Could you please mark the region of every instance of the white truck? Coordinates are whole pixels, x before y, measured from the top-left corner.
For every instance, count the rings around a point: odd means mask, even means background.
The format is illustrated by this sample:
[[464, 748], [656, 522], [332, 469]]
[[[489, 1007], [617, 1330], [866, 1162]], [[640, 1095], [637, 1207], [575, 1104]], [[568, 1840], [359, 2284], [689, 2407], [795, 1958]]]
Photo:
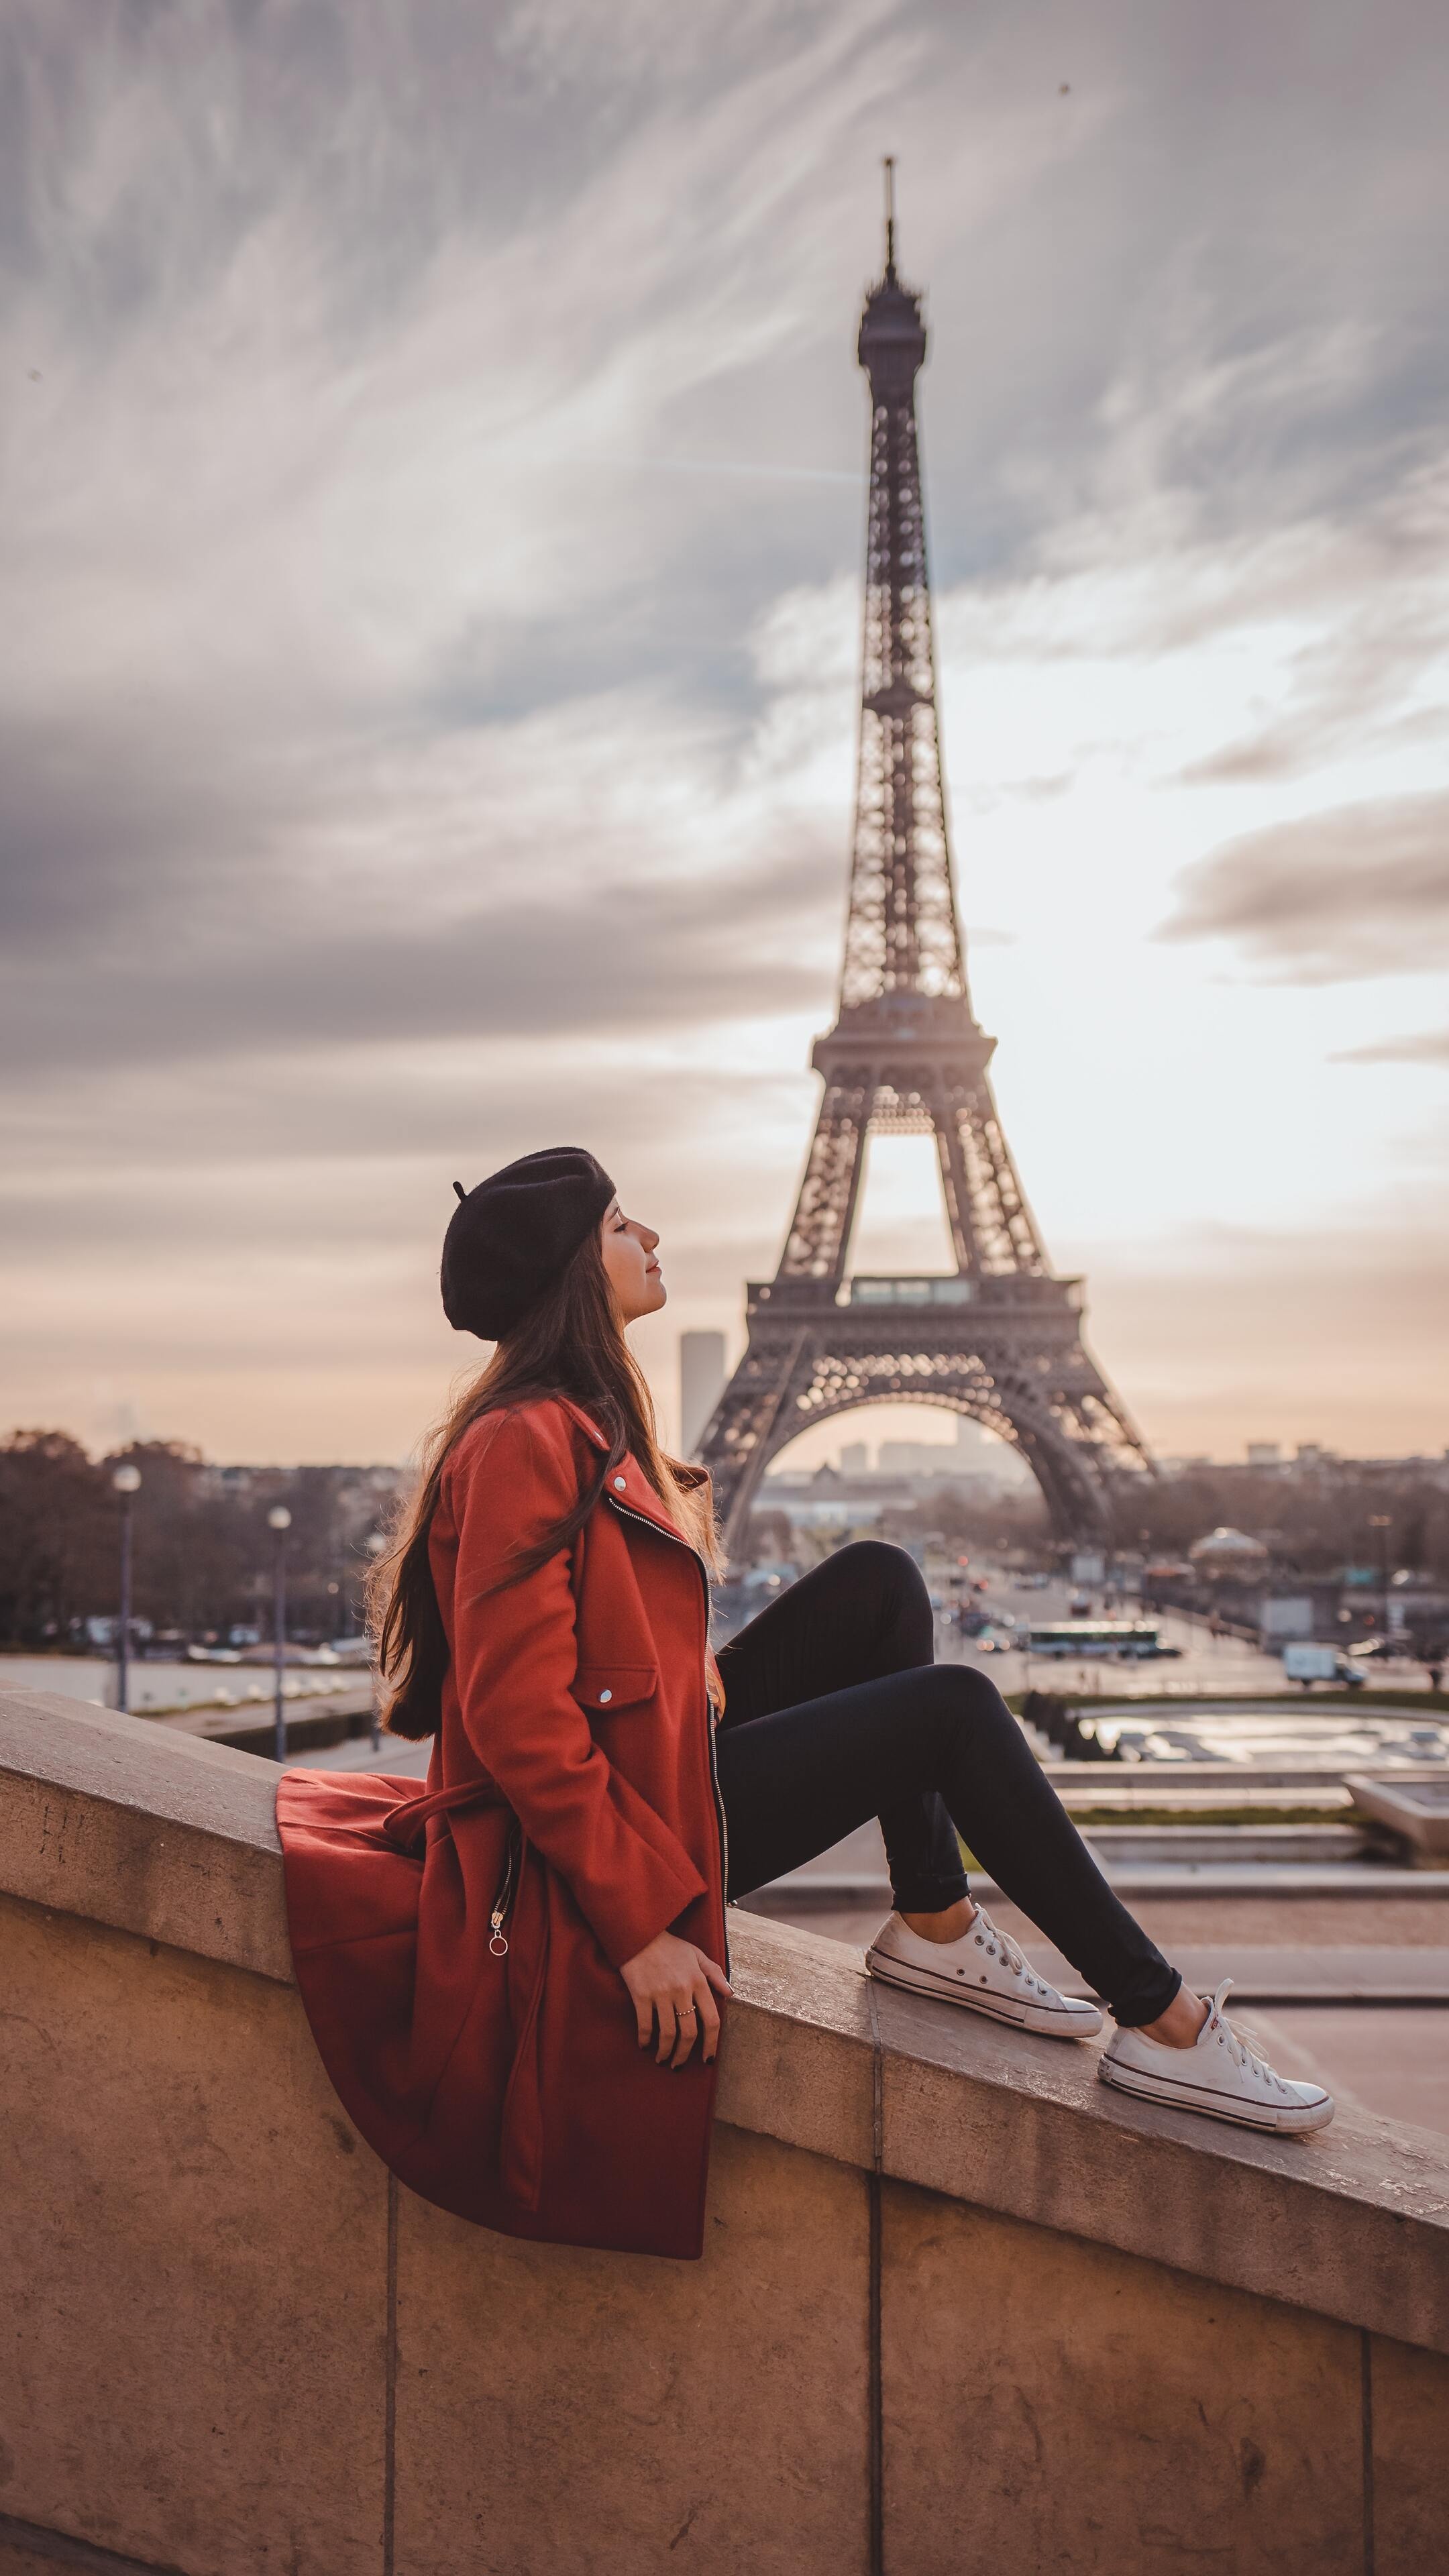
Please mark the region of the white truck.
[[1333, 1645], [1301, 1641], [1287, 1643], [1283, 1649], [1283, 1667], [1285, 1679], [1297, 1682], [1306, 1689], [1316, 1682], [1339, 1682], [1354, 1688], [1362, 1687], [1365, 1677], [1361, 1668], [1351, 1662]]

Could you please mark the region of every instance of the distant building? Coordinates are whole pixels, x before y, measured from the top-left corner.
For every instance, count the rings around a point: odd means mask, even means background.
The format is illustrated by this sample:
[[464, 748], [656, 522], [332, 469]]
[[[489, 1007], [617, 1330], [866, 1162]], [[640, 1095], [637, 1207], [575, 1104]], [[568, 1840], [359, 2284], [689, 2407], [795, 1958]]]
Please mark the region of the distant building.
[[196, 1470], [195, 1485], [197, 1492], [208, 1499], [231, 1499], [243, 1502], [249, 1501], [259, 1485], [274, 1478], [279, 1471], [251, 1466], [233, 1466], [205, 1463]]
[[718, 1331], [692, 1331], [681, 1334], [679, 1342], [681, 1451], [686, 1458], [691, 1457], [723, 1391], [726, 1382], [725, 1335]]
[[1311, 1591], [1291, 1594], [1264, 1595], [1259, 1608], [1260, 1635], [1263, 1644], [1271, 1648], [1288, 1641], [1311, 1640], [1314, 1634], [1316, 1621], [1315, 1599]]
[[957, 1416], [954, 1439], [949, 1443], [899, 1440], [881, 1442], [877, 1455], [877, 1473], [898, 1478], [970, 1480], [975, 1492], [1004, 1491], [1030, 1482], [1030, 1472], [1014, 1444], [991, 1437], [972, 1418]]
[[842, 1531], [876, 1522], [888, 1508], [900, 1512], [910, 1510], [914, 1498], [912, 1485], [905, 1479], [890, 1480], [877, 1475], [851, 1478], [827, 1463], [811, 1471], [774, 1470], [766, 1473], [760, 1491], [771, 1509], [783, 1510], [793, 1526]]
[[926, 1476], [959, 1474], [960, 1462], [954, 1446], [942, 1443], [888, 1440], [881, 1443], [878, 1452], [878, 1472], [887, 1475]]
[[[1290, 1452], [1284, 1443], [1261, 1441], [1246, 1444], [1245, 1469], [1291, 1484], [1303, 1481], [1321, 1487], [1341, 1486], [1363, 1478], [1383, 1483], [1425, 1482], [1441, 1490], [1449, 1490], [1449, 1450], [1436, 1455], [1406, 1454], [1390, 1457], [1347, 1457], [1319, 1442], [1301, 1442]], [[1167, 1478], [1233, 1473], [1235, 1462], [1202, 1455], [1159, 1458], [1159, 1471]]]
[[869, 1473], [870, 1463], [868, 1445], [863, 1441], [854, 1441], [841, 1446], [838, 1463], [841, 1474], [847, 1477], [863, 1475]]
[[1188, 1552], [1189, 1561], [1198, 1574], [1209, 1579], [1238, 1577], [1266, 1566], [1269, 1553], [1263, 1544], [1242, 1531], [1226, 1526], [1220, 1526], [1193, 1543]]
[[195, 1471], [195, 1489], [201, 1497], [247, 1503], [274, 1492], [290, 1480], [302, 1477], [327, 1480], [334, 1497], [345, 1507], [354, 1508], [359, 1512], [388, 1511], [410, 1479], [408, 1469], [392, 1464], [336, 1464], [300, 1468], [289, 1465], [231, 1465], [203, 1463]]

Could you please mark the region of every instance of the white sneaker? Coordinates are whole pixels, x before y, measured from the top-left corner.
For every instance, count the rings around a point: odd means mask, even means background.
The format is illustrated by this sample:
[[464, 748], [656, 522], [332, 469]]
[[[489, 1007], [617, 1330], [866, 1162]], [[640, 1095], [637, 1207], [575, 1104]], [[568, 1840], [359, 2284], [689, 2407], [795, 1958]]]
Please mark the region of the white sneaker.
[[868, 1971], [878, 1979], [913, 1992], [924, 1993], [1030, 2031], [1059, 2037], [1087, 2038], [1102, 2029], [1102, 2013], [1090, 2002], [1065, 1997], [1032, 1972], [1018, 1945], [979, 1908], [969, 1931], [951, 1943], [939, 1944], [920, 1937], [893, 1911], [866, 1953]]
[[1193, 2049], [1177, 2049], [1149, 2039], [1140, 2030], [1119, 2028], [1102, 2057], [1098, 2069], [1102, 2081], [1138, 2097], [1200, 2112], [1239, 2125], [1274, 2132], [1308, 2133], [1326, 2127], [1335, 2114], [1332, 2097], [1319, 2085], [1281, 2078], [1243, 2033], [1225, 2018], [1221, 2007], [1233, 1980], [1222, 1980]]

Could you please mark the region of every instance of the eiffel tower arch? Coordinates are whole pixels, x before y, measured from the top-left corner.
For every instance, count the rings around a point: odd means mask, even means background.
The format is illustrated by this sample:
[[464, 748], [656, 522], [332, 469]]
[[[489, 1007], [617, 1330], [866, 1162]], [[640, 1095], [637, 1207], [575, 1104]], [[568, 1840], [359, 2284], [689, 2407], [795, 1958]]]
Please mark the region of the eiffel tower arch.
[[[896, 276], [890, 162], [887, 166], [886, 267], [865, 303], [856, 354], [870, 384], [871, 431], [861, 715], [848, 918], [838, 1016], [811, 1056], [825, 1088], [777, 1275], [747, 1288], [748, 1347], [700, 1440], [697, 1454], [712, 1472], [726, 1547], [736, 1546], [767, 1463], [805, 1429], [866, 1403], [917, 1401], [966, 1413], [1016, 1446], [1034, 1472], [1060, 1537], [1111, 1541], [1125, 1485], [1153, 1468], [1143, 1441], [1084, 1343], [1081, 1282], [1053, 1273], [999, 1120], [988, 1073], [995, 1042], [980, 1029], [971, 1004], [952, 872], [940, 744], [914, 389], [927, 347], [919, 297]], [[933, 1134], [956, 1270], [935, 1276], [864, 1277], [847, 1268], [868, 1135], [879, 1131]]]

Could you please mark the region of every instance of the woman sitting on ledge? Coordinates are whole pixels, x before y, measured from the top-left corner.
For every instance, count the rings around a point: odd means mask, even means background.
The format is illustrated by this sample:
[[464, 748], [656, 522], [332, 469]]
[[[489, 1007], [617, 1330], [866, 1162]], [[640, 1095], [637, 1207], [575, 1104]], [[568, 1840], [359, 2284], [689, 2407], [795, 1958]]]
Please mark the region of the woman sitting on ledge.
[[977, 1669], [933, 1664], [933, 1619], [922, 1576], [905, 1552], [873, 1541], [848, 1547], [799, 1580], [714, 1657], [708, 1645], [708, 1570], [716, 1564], [708, 1477], [664, 1455], [624, 1328], [666, 1303], [654, 1230], [622, 1212], [609, 1179], [588, 1152], [562, 1147], [523, 1157], [460, 1199], [444, 1244], [441, 1291], [450, 1322], [499, 1345], [433, 1438], [416, 1498], [378, 1575], [377, 1644], [391, 1732], [434, 1742], [427, 1785], [375, 1774], [288, 1771], [277, 1793], [297, 1979], [325, 2065], [356, 2126], [410, 2187], [461, 2216], [520, 2237], [682, 2256], [700, 2254], [715, 2058], [728, 1994], [725, 1906], [880, 1818], [894, 1902], [866, 1957], [873, 1977], [1036, 2034], [1081, 2040], [1102, 2029], [1096, 2005], [1057, 1993], [969, 1897], [957, 1835], [1107, 2005], [1118, 2027], [1098, 2066], [1103, 2080], [1140, 2097], [1278, 2133], [1320, 2129], [1334, 2108], [1321, 2087], [1280, 2079], [1210, 2002], [1190, 1992], [1103, 1879], [994, 1685]]

